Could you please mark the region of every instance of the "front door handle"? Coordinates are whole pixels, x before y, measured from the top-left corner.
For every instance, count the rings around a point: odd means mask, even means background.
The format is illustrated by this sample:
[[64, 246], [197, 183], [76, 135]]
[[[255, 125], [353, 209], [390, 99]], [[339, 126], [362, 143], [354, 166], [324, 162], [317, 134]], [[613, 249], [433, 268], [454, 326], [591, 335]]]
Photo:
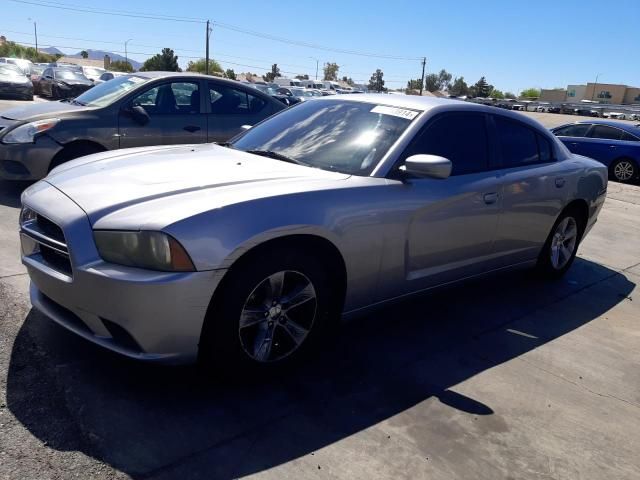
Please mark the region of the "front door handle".
[[614, 145], [609, 145], [610, 150], [611, 149], [615, 149], [617, 147]]
[[493, 192], [489, 193], [485, 193], [483, 197], [485, 204], [495, 204], [498, 199], [498, 193], [496, 192]]
[[201, 129], [199, 126], [191, 125], [187, 125], [189, 126], [185, 126], [183, 129], [191, 133], [193, 133], [200, 130]]
[[564, 186], [565, 184], [565, 179], [560, 177], [555, 179], [555, 184], [557, 188], [560, 188]]

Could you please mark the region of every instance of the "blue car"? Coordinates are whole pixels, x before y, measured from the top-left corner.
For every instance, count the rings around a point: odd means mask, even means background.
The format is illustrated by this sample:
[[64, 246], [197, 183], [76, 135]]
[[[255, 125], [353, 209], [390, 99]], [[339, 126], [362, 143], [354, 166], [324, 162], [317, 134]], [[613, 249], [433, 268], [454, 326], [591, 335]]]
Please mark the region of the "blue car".
[[551, 130], [565, 145], [573, 153], [592, 158], [606, 165], [609, 169], [610, 179], [621, 182], [628, 183], [638, 179], [640, 172], [640, 126], [636, 125], [603, 120], [591, 120], [577, 122], [560, 126]]

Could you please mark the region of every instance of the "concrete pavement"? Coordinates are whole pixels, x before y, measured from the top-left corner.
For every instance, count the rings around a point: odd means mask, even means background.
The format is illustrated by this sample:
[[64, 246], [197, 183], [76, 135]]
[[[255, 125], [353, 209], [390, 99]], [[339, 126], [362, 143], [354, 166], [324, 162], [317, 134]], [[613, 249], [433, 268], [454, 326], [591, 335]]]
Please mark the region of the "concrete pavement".
[[391, 307], [346, 324], [339, 338], [318, 357], [285, 377], [221, 384], [204, 379], [195, 368], [166, 368], [143, 365], [117, 357], [70, 334], [30, 309], [27, 294], [28, 280], [18, 260], [17, 227], [19, 185], [0, 184], [0, 478], [218, 479], [244, 477], [274, 479], [468, 478], [481, 479], [640, 479], [640, 349], [640, 310], [637, 286], [640, 278], [640, 187], [610, 184], [607, 202], [596, 226], [581, 247], [577, 261], [564, 279], [546, 284], [522, 271], [471, 282]]

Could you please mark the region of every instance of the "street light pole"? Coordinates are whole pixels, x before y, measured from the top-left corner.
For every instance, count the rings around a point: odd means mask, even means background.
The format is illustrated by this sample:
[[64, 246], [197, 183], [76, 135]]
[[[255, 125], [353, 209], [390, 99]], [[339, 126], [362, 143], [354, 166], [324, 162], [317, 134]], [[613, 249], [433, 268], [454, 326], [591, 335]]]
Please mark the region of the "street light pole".
[[603, 73], [598, 73], [595, 80], [593, 93], [592, 95], [592, 99], [590, 100], [594, 101], [595, 94], [598, 82], [598, 80], [599, 76]]
[[129, 39], [124, 42], [125, 50], [125, 64], [129, 64], [128, 59], [127, 46], [128, 42], [132, 40], [133, 39]]
[[315, 78], [317, 81], [318, 77], [319, 63], [319, 59], [318, 59], [314, 57], [307, 57], [316, 61], [316, 71]]
[[34, 26], [35, 46], [36, 52], [36, 57], [38, 53], [38, 45], [37, 28], [37, 24], [35, 21], [33, 22]]
[[211, 28], [210, 27], [210, 22], [211, 21], [207, 20], [206, 25], [206, 57], [205, 59], [206, 63], [205, 68], [205, 72], [208, 76], [209, 72], [209, 54], [210, 56], [209, 49]]

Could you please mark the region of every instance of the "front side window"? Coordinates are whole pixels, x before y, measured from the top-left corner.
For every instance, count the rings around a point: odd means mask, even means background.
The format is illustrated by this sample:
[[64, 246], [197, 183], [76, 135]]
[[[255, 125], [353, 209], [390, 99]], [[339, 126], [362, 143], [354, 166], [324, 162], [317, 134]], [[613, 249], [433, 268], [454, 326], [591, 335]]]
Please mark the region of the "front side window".
[[200, 113], [200, 98], [198, 84], [191, 82], [172, 82], [159, 85], [148, 90], [135, 97], [132, 102], [132, 106], [140, 106], [150, 115], [164, 115], [179, 114]]
[[494, 117], [498, 134], [498, 142], [502, 157], [502, 161], [505, 168], [515, 167], [529, 164], [539, 162], [540, 160], [538, 149], [538, 136], [534, 130], [516, 121], [500, 116]]
[[593, 129], [589, 132], [589, 137], [594, 138], [616, 140], [620, 140], [622, 131], [616, 128], [605, 125], [594, 125]]
[[233, 142], [232, 147], [245, 151], [260, 151], [287, 158], [313, 167], [359, 175], [367, 175], [371, 173], [383, 157], [420, 112], [418, 111], [368, 103], [326, 100], [319, 99], [312, 102], [304, 102], [294, 108], [284, 110], [273, 117], [249, 130]]
[[573, 124], [567, 126], [561, 127], [554, 130], [553, 129], [553, 133], [558, 136], [577, 137], [584, 137], [587, 133], [591, 125], [589, 124]]
[[462, 175], [480, 172], [488, 169], [488, 144], [485, 114], [471, 113], [449, 113], [436, 118], [428, 124], [424, 132], [420, 134], [409, 148], [406, 156], [418, 154], [430, 154], [445, 157], [452, 162], [452, 175]]

